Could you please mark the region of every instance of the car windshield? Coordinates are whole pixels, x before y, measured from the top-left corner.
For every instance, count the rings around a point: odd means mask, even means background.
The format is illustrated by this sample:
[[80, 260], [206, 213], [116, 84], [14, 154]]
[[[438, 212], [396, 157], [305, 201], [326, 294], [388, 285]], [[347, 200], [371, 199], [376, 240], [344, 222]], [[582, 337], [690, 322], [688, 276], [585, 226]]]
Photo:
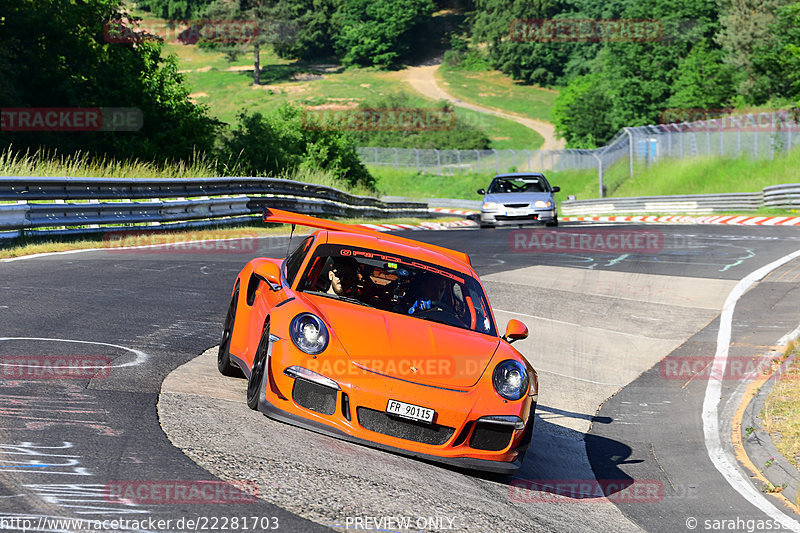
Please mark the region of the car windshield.
[[298, 285], [299, 291], [426, 320], [496, 336], [496, 331], [486, 298], [480, 285], [474, 278], [442, 267], [402, 256], [354, 247], [325, 244], [319, 246], [312, 257]]
[[487, 192], [488, 194], [513, 193], [522, 193], [529, 192], [536, 193], [547, 192], [546, 182], [540, 177], [534, 176], [523, 176], [519, 177], [495, 178], [491, 183]]

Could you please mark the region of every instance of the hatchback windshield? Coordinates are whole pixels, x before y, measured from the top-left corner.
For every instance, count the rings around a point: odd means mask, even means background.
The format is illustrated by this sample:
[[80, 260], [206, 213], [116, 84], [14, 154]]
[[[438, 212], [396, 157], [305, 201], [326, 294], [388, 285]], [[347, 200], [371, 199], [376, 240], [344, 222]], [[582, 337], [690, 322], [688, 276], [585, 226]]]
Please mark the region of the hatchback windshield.
[[496, 178], [492, 181], [488, 189], [487, 193], [491, 194], [506, 193], [520, 193], [531, 192], [536, 193], [547, 192], [547, 187], [542, 178], [535, 176], [522, 176], [518, 177]]
[[485, 296], [479, 283], [472, 277], [431, 264], [397, 255], [347, 246], [324, 244], [317, 248], [298, 286], [299, 291], [349, 302], [356, 304], [496, 336], [496, 332]]

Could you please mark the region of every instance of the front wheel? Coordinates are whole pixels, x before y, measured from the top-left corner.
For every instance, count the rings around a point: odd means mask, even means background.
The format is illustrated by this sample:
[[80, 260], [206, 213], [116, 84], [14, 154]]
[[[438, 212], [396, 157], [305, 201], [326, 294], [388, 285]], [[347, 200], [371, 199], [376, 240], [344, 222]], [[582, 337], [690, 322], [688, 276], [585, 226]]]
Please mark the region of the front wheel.
[[253, 367], [248, 380], [247, 393], [247, 406], [254, 410], [257, 410], [260, 397], [260, 392], [262, 388], [262, 382], [265, 382], [267, 360], [267, 356], [269, 349], [269, 331], [270, 327], [268, 317], [265, 322], [264, 329], [254, 357]]
[[546, 226], [551, 227], [558, 226], [558, 219], [556, 218], [551, 221], [546, 223]]
[[240, 377], [242, 374], [240, 369], [231, 363], [230, 356], [230, 348], [232, 333], [234, 325], [239, 292], [239, 283], [237, 282], [227, 313], [225, 320], [217, 358], [218, 369], [221, 374], [233, 377]]

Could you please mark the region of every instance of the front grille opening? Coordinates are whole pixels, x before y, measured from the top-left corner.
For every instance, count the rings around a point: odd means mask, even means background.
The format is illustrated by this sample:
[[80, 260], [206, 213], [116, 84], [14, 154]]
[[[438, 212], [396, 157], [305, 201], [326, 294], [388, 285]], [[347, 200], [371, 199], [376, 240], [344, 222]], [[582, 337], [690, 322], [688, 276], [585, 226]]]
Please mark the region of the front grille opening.
[[454, 447], [462, 445], [465, 441], [474, 423], [471, 421], [466, 424], [461, 432], [453, 443], [452, 446]]
[[504, 207], [511, 208], [524, 208], [529, 206], [529, 204], [527, 203], [507, 203], [502, 205], [504, 205]]
[[515, 220], [513, 221], [522, 220], [538, 220], [538, 214], [531, 214], [533, 215], [516, 216], [496, 215], [495, 218], [497, 220]]
[[454, 428], [436, 424], [426, 424], [400, 418], [391, 417], [384, 412], [363, 407], [357, 407], [356, 411], [359, 424], [367, 430], [402, 439], [433, 445], [442, 445], [448, 441], [455, 432]]
[[342, 414], [349, 422], [351, 419], [350, 404], [349, 399], [349, 395], [343, 391], [342, 396]]
[[514, 428], [510, 426], [492, 423], [478, 422], [470, 440], [470, 447], [476, 449], [488, 451], [499, 451], [505, 449], [509, 444], [514, 432]]
[[292, 394], [292, 398], [297, 404], [307, 409], [327, 415], [335, 414], [337, 394], [337, 390], [300, 378], [295, 379]]

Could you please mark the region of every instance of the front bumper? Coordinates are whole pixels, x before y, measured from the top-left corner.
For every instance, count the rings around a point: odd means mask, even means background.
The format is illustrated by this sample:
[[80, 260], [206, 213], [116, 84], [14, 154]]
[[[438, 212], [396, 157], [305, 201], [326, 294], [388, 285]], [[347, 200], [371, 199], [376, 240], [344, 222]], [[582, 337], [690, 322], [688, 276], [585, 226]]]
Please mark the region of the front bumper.
[[[268, 385], [260, 397], [259, 410], [270, 418], [345, 440], [393, 452], [461, 467], [503, 474], [513, 473], [521, 467], [522, 459], [530, 441], [535, 407], [534, 397], [529, 396], [517, 402], [505, 402], [495, 393], [496, 401], [477, 386], [469, 391], [433, 387], [384, 376], [372, 375], [362, 370], [346, 372], [346, 376], [325, 375], [338, 383], [339, 389], [328, 388], [283, 374], [287, 367], [303, 364], [302, 357], [291, 345], [291, 341], [278, 341], [273, 343], [269, 366]], [[384, 413], [389, 398], [434, 409], [437, 415], [432, 424], [424, 424], [397, 418]], [[478, 419], [492, 415], [517, 415], [526, 423], [522, 429], [503, 428]]]
[[343, 440], [400, 454], [468, 469], [478, 470], [506, 475], [513, 474], [521, 468], [525, 450], [521, 450], [514, 461], [506, 462], [468, 457], [444, 457], [395, 447], [351, 435], [339, 429], [317, 421], [307, 419], [279, 409], [262, 397], [259, 402], [258, 409], [269, 418]]
[[501, 226], [510, 225], [545, 224], [557, 221], [557, 213], [556, 209], [527, 209], [523, 211], [519, 210], [515, 210], [515, 214], [511, 215], [502, 210], [481, 211], [480, 218], [481, 225]]

